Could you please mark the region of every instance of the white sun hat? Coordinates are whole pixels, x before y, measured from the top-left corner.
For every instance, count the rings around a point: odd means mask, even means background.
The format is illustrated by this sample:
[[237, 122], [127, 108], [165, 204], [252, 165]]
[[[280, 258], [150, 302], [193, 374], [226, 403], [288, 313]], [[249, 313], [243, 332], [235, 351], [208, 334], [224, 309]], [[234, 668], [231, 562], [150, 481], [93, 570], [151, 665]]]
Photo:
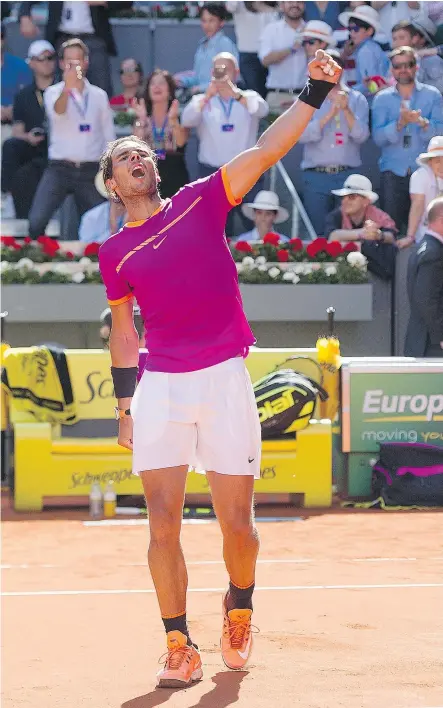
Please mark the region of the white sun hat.
[[368, 5], [361, 5], [353, 10], [345, 12], [339, 14], [338, 20], [343, 26], [348, 27], [351, 18], [356, 18], [372, 26], [377, 33], [380, 29], [379, 14], [375, 9]]
[[419, 15], [417, 18], [411, 18], [410, 23], [426, 40], [431, 46], [435, 46], [434, 38], [437, 31], [437, 27], [428, 16]]
[[107, 191], [103, 177], [102, 169], [98, 171], [94, 179], [94, 184], [97, 191], [100, 195], [106, 199], [110, 200], [110, 196]]
[[443, 156], [443, 136], [434, 136], [430, 141], [427, 148], [427, 152], [420, 154], [416, 160], [416, 163], [421, 166], [425, 166], [428, 160], [432, 158], [437, 157]]
[[253, 203], [246, 203], [242, 205], [242, 212], [249, 219], [254, 220], [254, 210], [259, 209], [273, 211], [277, 212], [274, 223], [280, 223], [286, 221], [289, 216], [289, 212], [284, 208], [279, 205], [279, 197], [275, 192], [262, 190], [256, 196]]
[[331, 190], [332, 194], [342, 197], [352, 194], [357, 194], [367, 198], [374, 204], [378, 199], [378, 195], [372, 190], [372, 183], [367, 177], [357, 174], [352, 174], [345, 181], [342, 189], [335, 190]]
[[326, 43], [330, 47], [336, 47], [337, 42], [333, 34], [332, 27], [325, 22], [317, 20], [310, 21], [304, 26], [302, 34], [302, 39], [312, 38]]

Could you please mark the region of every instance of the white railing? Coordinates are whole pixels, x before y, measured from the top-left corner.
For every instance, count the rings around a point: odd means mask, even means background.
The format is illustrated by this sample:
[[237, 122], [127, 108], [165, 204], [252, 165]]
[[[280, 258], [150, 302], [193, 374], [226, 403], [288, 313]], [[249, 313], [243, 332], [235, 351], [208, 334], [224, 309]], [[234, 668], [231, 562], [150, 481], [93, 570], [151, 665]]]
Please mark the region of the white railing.
[[308, 236], [313, 240], [317, 239], [317, 235], [295, 187], [286, 170], [281, 161], [279, 161], [270, 170], [270, 190], [276, 192], [277, 175], [279, 174], [287, 190], [292, 201], [292, 214], [291, 237], [294, 238], [299, 236], [299, 224], [301, 219], [305, 226]]

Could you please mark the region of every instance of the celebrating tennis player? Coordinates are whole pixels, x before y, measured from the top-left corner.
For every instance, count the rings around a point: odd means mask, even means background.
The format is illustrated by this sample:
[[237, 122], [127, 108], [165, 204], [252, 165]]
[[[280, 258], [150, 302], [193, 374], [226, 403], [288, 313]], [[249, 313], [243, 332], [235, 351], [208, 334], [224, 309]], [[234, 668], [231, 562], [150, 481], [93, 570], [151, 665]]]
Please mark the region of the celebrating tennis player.
[[[224, 233], [227, 214], [257, 182], [258, 178], [292, 148], [340, 75], [341, 69], [329, 55], [319, 50], [309, 66], [309, 79], [295, 104], [275, 121], [259, 139], [255, 147], [244, 152], [209, 177], [187, 185], [171, 198], [161, 200], [155, 154], [147, 144], [131, 135], [111, 142], [101, 161], [105, 183], [112, 199], [123, 202], [130, 221], [99, 248], [100, 268], [112, 311], [110, 350], [119, 424], [118, 444], [133, 451], [133, 472], [141, 476], [149, 514], [150, 536], [148, 560], [167, 637], [166, 661], [157, 676], [159, 687], [185, 687], [202, 678], [201, 656], [188, 631], [186, 613], [187, 572], [180, 540], [186, 478], [189, 466], [206, 473], [211, 489], [213, 504], [223, 535], [223, 554], [230, 581], [222, 603], [221, 655], [227, 667], [242, 670], [252, 653], [251, 621], [255, 571], [259, 540], [253, 514], [253, 483], [260, 475], [261, 435], [254, 394], [244, 360], [255, 340], [244, 314], [235, 266]], [[145, 324], [148, 353], [145, 369], [136, 391], [140, 342], [133, 323], [133, 297], [137, 300]]]

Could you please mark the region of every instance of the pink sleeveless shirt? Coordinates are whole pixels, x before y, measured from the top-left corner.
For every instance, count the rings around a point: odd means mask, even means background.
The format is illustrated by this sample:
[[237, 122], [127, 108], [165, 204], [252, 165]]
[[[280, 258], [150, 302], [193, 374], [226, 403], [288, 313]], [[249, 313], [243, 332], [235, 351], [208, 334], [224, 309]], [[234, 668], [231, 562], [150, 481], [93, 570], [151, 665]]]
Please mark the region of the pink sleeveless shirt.
[[239, 203], [232, 194], [224, 167], [212, 175], [185, 186], [147, 220], [127, 225], [102, 244], [99, 253], [100, 269], [110, 305], [117, 305], [135, 297], [140, 308], [146, 329], [146, 346], [148, 350], [145, 366], [147, 370], [173, 373], [199, 370], [222, 362], [233, 357], [247, 355], [249, 347], [255, 340], [244, 313], [235, 264], [231, 256], [224, 232], [227, 214], [232, 207]]

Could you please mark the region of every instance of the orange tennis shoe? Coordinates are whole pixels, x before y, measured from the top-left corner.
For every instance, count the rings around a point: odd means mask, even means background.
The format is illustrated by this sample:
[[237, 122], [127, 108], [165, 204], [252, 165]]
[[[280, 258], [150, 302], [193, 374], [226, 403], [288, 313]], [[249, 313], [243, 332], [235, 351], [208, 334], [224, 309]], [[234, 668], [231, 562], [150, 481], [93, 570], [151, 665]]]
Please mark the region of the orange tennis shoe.
[[190, 646], [187, 643], [187, 637], [179, 631], [171, 631], [167, 633], [167, 644], [168, 652], [164, 655], [166, 658], [164, 666], [157, 674], [158, 687], [173, 688], [184, 688], [201, 679], [203, 675], [201, 659], [200, 655], [197, 649], [194, 645]]
[[248, 609], [234, 609], [227, 611], [225, 600], [223, 597], [223, 625], [221, 643], [221, 647], [222, 657], [225, 664], [229, 669], [239, 670], [244, 668], [252, 652], [253, 642], [251, 620], [252, 610]]

